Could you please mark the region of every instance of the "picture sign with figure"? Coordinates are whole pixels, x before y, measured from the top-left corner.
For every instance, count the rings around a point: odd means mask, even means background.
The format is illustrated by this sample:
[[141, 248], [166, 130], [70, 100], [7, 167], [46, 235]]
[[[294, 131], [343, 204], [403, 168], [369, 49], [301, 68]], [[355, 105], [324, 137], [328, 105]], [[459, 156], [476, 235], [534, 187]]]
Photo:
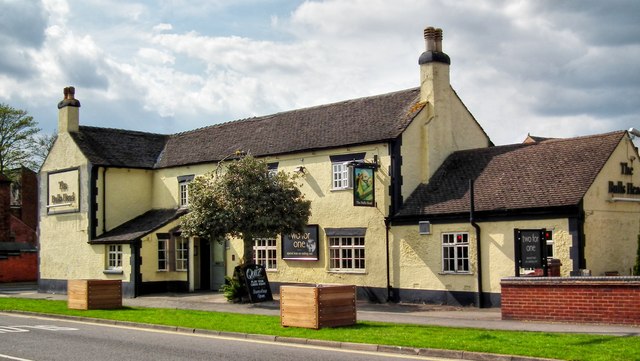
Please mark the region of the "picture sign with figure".
[[375, 207], [375, 166], [363, 163], [353, 166], [353, 175], [354, 183], [353, 187], [354, 195], [354, 206], [364, 206]]
[[319, 260], [318, 241], [319, 243], [318, 234], [318, 225], [308, 225], [304, 233], [284, 234], [282, 236], [282, 258], [289, 260], [301, 260], [306, 261], [310, 260], [315, 261]]

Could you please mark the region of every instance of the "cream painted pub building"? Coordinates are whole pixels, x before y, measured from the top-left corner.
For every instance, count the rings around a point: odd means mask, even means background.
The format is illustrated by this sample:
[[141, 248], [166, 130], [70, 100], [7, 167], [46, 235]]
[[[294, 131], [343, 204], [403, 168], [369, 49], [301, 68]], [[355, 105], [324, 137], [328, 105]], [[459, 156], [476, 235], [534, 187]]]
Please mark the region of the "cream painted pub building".
[[[449, 80], [450, 59], [442, 50], [442, 31], [428, 27], [425, 31], [426, 51], [419, 57], [420, 87], [385, 94], [225, 123], [171, 135], [84, 126], [80, 124], [80, 105], [73, 88], [65, 88], [65, 97], [59, 104], [58, 137], [40, 172], [40, 234], [39, 289], [43, 292], [65, 292], [68, 279], [121, 279], [127, 298], [151, 292], [217, 290], [241, 259], [242, 240], [227, 238], [223, 241], [182, 237], [179, 218], [189, 210], [188, 183], [241, 150], [265, 160], [274, 171], [301, 172], [301, 189], [313, 206], [307, 233], [255, 240], [254, 259], [265, 266], [274, 291], [284, 283], [356, 284], [361, 296], [377, 299], [495, 306], [500, 304], [500, 279], [516, 274], [515, 229], [545, 229], [547, 256], [560, 260], [562, 276], [585, 273], [628, 275], [634, 263], [640, 224], [640, 170], [635, 171], [638, 154], [627, 131], [567, 139], [543, 139], [531, 137], [522, 144], [495, 146], [451, 87]], [[372, 195], [357, 201], [353, 199], [358, 169], [371, 178]]]

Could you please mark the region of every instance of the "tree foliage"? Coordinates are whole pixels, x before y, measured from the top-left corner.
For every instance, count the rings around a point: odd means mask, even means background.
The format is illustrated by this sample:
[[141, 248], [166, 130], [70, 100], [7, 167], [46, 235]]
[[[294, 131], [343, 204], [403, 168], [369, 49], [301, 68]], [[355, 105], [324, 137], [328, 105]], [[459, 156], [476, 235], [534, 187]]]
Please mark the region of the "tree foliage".
[[41, 134], [37, 135], [33, 138], [32, 145], [30, 152], [31, 158], [30, 162], [35, 166], [32, 168], [35, 172], [41, 167], [49, 153], [54, 144], [57, 137], [57, 133], [52, 133], [50, 134]]
[[3, 103], [0, 103], [0, 173], [4, 173], [7, 170], [24, 166], [31, 168], [38, 168], [39, 164], [35, 163], [32, 156], [32, 152], [35, 135], [41, 130], [37, 127], [37, 123], [26, 111], [13, 108]]
[[228, 235], [244, 238], [243, 261], [251, 261], [253, 238], [272, 237], [284, 233], [303, 232], [310, 216], [310, 201], [306, 200], [296, 184], [295, 177], [281, 171], [275, 174], [270, 172], [265, 162], [251, 156], [247, 156], [218, 166], [215, 170], [193, 180], [189, 185], [189, 213], [183, 217], [181, 228], [186, 236], [198, 236], [213, 239], [220, 239]]

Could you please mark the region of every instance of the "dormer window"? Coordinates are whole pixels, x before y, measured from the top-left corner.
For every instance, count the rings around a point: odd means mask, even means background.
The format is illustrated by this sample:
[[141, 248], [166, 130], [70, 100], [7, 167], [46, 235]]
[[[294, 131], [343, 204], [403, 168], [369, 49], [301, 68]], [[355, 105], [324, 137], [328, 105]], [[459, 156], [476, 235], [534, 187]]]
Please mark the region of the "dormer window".
[[178, 179], [179, 191], [178, 189], [179, 203], [179, 207], [187, 207], [189, 204], [189, 191], [188, 187], [189, 183], [194, 179], [194, 175], [187, 175], [183, 176], [179, 176]]

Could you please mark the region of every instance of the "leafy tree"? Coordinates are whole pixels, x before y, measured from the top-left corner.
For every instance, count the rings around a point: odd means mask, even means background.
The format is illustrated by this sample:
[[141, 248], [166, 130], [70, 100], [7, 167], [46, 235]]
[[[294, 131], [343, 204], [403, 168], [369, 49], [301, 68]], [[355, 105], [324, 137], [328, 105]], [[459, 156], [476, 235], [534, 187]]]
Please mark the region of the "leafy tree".
[[276, 174], [269, 171], [266, 163], [251, 156], [246, 156], [218, 166], [215, 170], [193, 180], [189, 186], [189, 213], [183, 217], [181, 228], [186, 236], [198, 236], [213, 239], [220, 239], [228, 235], [244, 238], [243, 262], [252, 262], [254, 238], [271, 237], [284, 233], [302, 232], [307, 224], [310, 213], [310, 201], [305, 200], [295, 181], [296, 177], [281, 171]]
[[7, 170], [24, 166], [36, 168], [32, 158], [31, 147], [34, 141], [34, 137], [40, 130], [37, 126], [37, 122], [26, 111], [13, 108], [3, 103], [0, 103], [0, 173], [3, 173]]
[[33, 139], [31, 151], [31, 158], [30, 162], [36, 166], [33, 170], [37, 170], [41, 167], [49, 153], [57, 137], [56, 132], [51, 134], [40, 134], [34, 137]]

